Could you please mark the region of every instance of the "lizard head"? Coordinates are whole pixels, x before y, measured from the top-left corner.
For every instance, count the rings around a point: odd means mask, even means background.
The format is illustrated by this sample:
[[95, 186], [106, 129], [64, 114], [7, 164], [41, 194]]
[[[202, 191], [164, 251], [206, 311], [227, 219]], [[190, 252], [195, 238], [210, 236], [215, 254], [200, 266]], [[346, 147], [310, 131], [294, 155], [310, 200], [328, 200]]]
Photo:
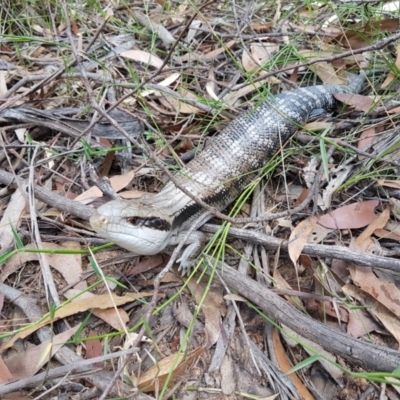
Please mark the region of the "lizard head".
[[148, 203], [139, 199], [129, 200], [111, 201], [99, 207], [95, 213], [90, 217], [90, 223], [93, 229], [102, 237], [115, 243], [120, 246], [137, 254], [144, 255], [149, 255], [156, 254], [164, 249], [168, 244], [172, 234], [171, 223], [171, 217], [163, 213], [158, 209]]

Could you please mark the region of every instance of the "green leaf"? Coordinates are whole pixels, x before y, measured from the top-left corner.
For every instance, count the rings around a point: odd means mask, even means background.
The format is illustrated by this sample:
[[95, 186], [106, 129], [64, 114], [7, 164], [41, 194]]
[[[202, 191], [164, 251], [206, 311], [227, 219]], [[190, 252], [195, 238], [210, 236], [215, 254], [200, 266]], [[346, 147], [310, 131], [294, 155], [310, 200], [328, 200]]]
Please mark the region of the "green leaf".
[[299, 370], [312, 364], [317, 361], [319, 361], [320, 357], [319, 355], [315, 355], [306, 359], [299, 363], [288, 371], [287, 370], [286, 375], [288, 375]]

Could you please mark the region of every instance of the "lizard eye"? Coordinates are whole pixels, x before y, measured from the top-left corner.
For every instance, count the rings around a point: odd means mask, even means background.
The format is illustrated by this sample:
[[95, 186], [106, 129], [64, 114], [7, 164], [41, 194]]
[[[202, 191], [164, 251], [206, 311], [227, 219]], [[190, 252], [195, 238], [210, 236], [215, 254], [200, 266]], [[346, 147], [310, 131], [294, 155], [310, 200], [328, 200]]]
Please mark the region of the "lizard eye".
[[147, 219], [145, 223], [145, 226], [159, 230], [166, 231], [170, 230], [171, 228], [170, 224], [165, 220], [158, 218], [150, 218], [152, 219]]
[[154, 217], [146, 218], [135, 217], [127, 218], [127, 222], [134, 226], [140, 227], [143, 226], [154, 229], [162, 231], [167, 231], [171, 229], [171, 226], [169, 222], [165, 220], [158, 218]]
[[131, 217], [133, 218], [129, 218], [128, 217], [127, 222], [135, 226], [139, 226], [141, 225], [140, 221], [144, 221], [137, 217]]

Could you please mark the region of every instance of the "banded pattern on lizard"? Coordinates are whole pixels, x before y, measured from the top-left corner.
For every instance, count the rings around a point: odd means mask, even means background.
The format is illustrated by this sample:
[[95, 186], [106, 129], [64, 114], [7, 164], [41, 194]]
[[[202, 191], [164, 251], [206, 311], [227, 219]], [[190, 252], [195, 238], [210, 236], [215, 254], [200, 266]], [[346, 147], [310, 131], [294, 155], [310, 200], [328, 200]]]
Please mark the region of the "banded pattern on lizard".
[[[221, 211], [234, 201], [254, 178], [256, 171], [263, 167], [266, 163], [297, 130], [306, 123], [314, 111], [319, 109], [332, 110], [338, 102], [333, 95], [337, 93], [359, 93], [365, 79], [371, 73], [361, 73], [348, 85], [320, 85], [292, 90], [266, 99], [264, 103], [234, 120], [216, 137], [212, 139], [202, 152], [175, 175], [176, 182], [185, 188], [194, 196]], [[146, 195], [139, 199], [131, 200], [112, 201], [98, 208], [90, 220], [93, 229], [103, 237], [137, 254], [149, 255], [161, 252], [166, 246], [179, 243], [195, 220], [204, 213], [204, 209], [174, 185], [171, 181], [158, 193], [152, 197]], [[194, 233], [188, 240], [189, 246], [184, 250], [180, 259], [181, 267], [186, 272], [190, 267], [201, 243], [201, 235]]]

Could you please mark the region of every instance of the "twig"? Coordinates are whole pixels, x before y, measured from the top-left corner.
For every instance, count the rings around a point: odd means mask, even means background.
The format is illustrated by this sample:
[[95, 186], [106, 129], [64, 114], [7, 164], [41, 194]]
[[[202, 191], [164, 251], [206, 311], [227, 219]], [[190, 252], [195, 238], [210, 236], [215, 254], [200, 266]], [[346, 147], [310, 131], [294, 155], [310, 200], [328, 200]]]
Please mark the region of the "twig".
[[41, 373], [29, 378], [22, 379], [16, 382], [13, 382], [0, 385], [0, 395], [4, 395], [12, 392], [31, 387], [36, 387], [38, 383], [39, 383], [46, 379], [48, 380], [60, 377], [72, 372], [86, 372], [98, 369], [94, 364], [108, 360], [125, 356], [137, 353], [139, 349], [135, 347], [130, 349], [109, 354], [81, 361], [71, 364], [67, 364], [61, 367], [53, 368], [48, 371]]
[[[357, 264], [357, 265], [361, 266], [377, 268], [388, 270], [396, 272], [400, 271], [400, 260], [396, 259], [390, 259], [375, 255], [352, 251], [343, 246], [337, 246], [312, 244], [308, 243], [303, 248], [302, 253], [314, 256], [333, 258]], [[254, 231], [235, 228], [230, 228], [229, 235], [232, 237], [265, 246], [267, 249], [274, 250], [280, 249], [287, 252], [288, 250], [288, 243], [284, 242], [280, 239]], [[214, 233], [220, 229], [219, 225], [206, 224], [200, 229], [205, 232]]]

